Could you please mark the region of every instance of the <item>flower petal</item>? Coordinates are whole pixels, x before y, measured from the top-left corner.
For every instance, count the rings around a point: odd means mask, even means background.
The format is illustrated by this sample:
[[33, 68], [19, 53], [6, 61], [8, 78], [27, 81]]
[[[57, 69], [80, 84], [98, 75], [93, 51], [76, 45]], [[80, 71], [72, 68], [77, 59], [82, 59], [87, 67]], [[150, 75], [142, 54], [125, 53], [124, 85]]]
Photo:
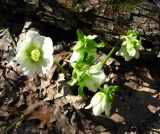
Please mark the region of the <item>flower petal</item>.
[[89, 105], [85, 107], [85, 109], [89, 109], [93, 106], [90, 104]]
[[96, 93], [92, 98], [90, 103], [92, 106], [96, 106], [97, 104], [101, 102], [102, 97], [102, 93], [100, 92]]
[[26, 34], [26, 39], [30, 39], [31, 41], [31, 45], [34, 45], [38, 48], [40, 48], [42, 44], [43, 44], [42, 39], [39, 33], [38, 32], [29, 30]]
[[103, 96], [102, 100], [101, 101], [102, 106], [102, 110], [105, 111], [107, 107], [107, 101], [106, 96]]
[[102, 62], [98, 62], [98, 63], [94, 65], [89, 68], [89, 73], [92, 74], [98, 73], [102, 68]]
[[93, 79], [89, 77], [85, 80], [85, 81], [84, 85], [90, 90], [93, 92], [96, 92], [97, 90], [96, 84], [95, 83]]
[[110, 115], [111, 105], [111, 103], [109, 102], [107, 103], [106, 104], [105, 114], [108, 116]]
[[47, 70], [51, 68], [54, 62], [53, 56], [49, 57], [51, 58], [45, 59], [45, 63], [44, 61], [42, 65], [42, 71], [44, 75], [47, 71]]
[[94, 115], [97, 116], [101, 114], [102, 113], [102, 109], [101, 104], [100, 102], [99, 104], [95, 106], [92, 108], [93, 112]]
[[105, 82], [106, 76], [104, 72], [105, 71], [100, 71], [96, 74], [93, 74], [92, 77], [94, 78], [95, 82], [98, 82], [96, 83], [100, 85], [103, 84]]
[[140, 55], [139, 50], [137, 50], [135, 55], [135, 59], [139, 59]]
[[53, 43], [50, 37], [47, 37], [41, 36], [41, 40], [43, 41], [42, 45], [42, 49], [44, 54], [43, 53], [43, 57], [47, 59], [52, 57], [54, 51], [53, 47]]
[[76, 51], [73, 51], [73, 53], [70, 59], [71, 64], [72, 63], [78, 60], [78, 59], [80, 55], [81, 54]]

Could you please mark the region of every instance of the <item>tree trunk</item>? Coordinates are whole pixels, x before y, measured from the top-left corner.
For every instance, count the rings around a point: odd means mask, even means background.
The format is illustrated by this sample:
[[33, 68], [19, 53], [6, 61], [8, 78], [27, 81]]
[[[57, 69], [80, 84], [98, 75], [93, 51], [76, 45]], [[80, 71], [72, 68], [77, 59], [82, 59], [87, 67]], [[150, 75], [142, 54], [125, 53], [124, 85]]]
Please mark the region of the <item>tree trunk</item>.
[[9, 14], [21, 14], [29, 16], [37, 15], [36, 16], [40, 21], [48, 23], [57, 27], [63, 28], [64, 30], [81, 28], [91, 34], [97, 34], [104, 39], [111, 40], [117, 37], [125, 32], [129, 29], [133, 29], [138, 30], [143, 39], [148, 41], [155, 46], [160, 46], [160, 5], [157, 0], [131, 0], [127, 3], [126, 0], [5, 0], [1, 0], [0, 5], [1, 13], [3, 13], [1, 16]]

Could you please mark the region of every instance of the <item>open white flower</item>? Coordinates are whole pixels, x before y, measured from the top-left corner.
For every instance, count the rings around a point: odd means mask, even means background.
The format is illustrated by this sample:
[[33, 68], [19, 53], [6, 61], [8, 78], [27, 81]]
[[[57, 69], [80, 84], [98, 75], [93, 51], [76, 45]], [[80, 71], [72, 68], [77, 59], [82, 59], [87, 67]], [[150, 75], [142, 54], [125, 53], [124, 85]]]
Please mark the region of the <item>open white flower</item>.
[[88, 109], [92, 107], [93, 113], [96, 117], [97, 116], [104, 112], [105, 112], [105, 113], [108, 117], [110, 115], [111, 103], [112, 102], [108, 102], [107, 99], [106, 95], [102, 92], [99, 92], [95, 94], [91, 100], [90, 104], [84, 109]]
[[54, 50], [53, 49], [53, 43], [51, 39], [52, 38], [41, 36], [38, 32], [32, 31], [28, 31], [26, 34], [25, 39], [21, 42], [17, 44], [17, 52], [16, 59], [20, 64], [21, 67], [24, 72], [25, 75], [36, 73], [46, 73], [46, 71], [52, 67], [54, 59], [53, 60], [53, 55], [52, 55]]

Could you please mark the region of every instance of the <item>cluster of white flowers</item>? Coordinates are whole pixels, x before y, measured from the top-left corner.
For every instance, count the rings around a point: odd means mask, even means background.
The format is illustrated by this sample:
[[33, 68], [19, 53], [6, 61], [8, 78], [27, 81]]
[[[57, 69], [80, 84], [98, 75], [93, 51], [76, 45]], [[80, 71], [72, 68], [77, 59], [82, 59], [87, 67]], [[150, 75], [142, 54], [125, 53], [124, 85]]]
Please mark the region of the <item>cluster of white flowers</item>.
[[54, 50], [53, 49], [53, 44], [51, 38], [42, 36], [37, 32], [33, 31], [28, 31], [26, 34], [25, 39], [17, 44], [17, 52], [16, 59], [20, 64], [25, 75], [36, 73], [46, 73], [46, 71], [52, 67], [54, 60], [52, 55]]

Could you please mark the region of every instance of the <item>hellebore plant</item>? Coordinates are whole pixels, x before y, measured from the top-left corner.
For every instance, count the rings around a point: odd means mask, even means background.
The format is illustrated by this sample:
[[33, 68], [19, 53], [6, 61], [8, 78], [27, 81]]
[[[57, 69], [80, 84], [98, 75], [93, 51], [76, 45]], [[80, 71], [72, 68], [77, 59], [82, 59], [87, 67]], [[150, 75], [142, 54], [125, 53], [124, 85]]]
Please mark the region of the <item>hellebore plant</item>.
[[134, 30], [129, 30], [127, 33], [127, 35], [121, 37], [121, 38], [123, 41], [123, 42], [120, 49], [116, 54], [116, 55], [121, 56], [126, 59], [124, 60], [127, 61], [128, 61], [135, 57], [135, 59], [138, 59], [140, 56], [139, 52], [141, 43], [141, 39], [139, 40], [138, 41], [137, 36], [138, 32]]
[[86, 87], [93, 92], [96, 92], [98, 88], [101, 92], [96, 93], [91, 100], [90, 104], [85, 108], [88, 109], [92, 107], [94, 116], [95, 115], [99, 115], [103, 112], [105, 112], [109, 117], [111, 107], [113, 100], [113, 93], [118, 91], [118, 86], [109, 86], [102, 88], [101, 87], [101, 86], [105, 81], [106, 76], [102, 68], [103, 66], [116, 49], [119, 44], [120, 44], [121, 40], [123, 40], [123, 42], [120, 49], [116, 54], [121, 56], [125, 58], [126, 61], [130, 61], [134, 56], [136, 59], [139, 58], [139, 51], [141, 43], [141, 38], [139, 41], [137, 38], [137, 31], [133, 30], [128, 31], [126, 36], [123, 36], [118, 40], [109, 53], [102, 61], [98, 61], [97, 58], [98, 60], [97, 48], [99, 48], [104, 47], [104, 43], [97, 44], [94, 40], [97, 36], [95, 35], [91, 36], [93, 35], [86, 36], [79, 30], [77, 30], [78, 40], [73, 48], [73, 54], [70, 59], [71, 66], [73, 67], [72, 77], [70, 81], [69, 80], [69, 85], [74, 86], [77, 82], [78, 86], [78, 93], [80, 96], [84, 96], [84, 93], [83, 88]]
[[53, 49], [53, 44], [51, 38], [42, 36], [37, 32], [33, 31], [28, 31], [26, 34], [25, 39], [21, 42], [17, 44], [17, 52], [16, 59], [20, 64], [25, 75], [37, 73], [41, 73], [41, 72], [45, 74], [47, 70], [51, 68], [53, 64], [54, 60], [52, 55], [54, 50]]

